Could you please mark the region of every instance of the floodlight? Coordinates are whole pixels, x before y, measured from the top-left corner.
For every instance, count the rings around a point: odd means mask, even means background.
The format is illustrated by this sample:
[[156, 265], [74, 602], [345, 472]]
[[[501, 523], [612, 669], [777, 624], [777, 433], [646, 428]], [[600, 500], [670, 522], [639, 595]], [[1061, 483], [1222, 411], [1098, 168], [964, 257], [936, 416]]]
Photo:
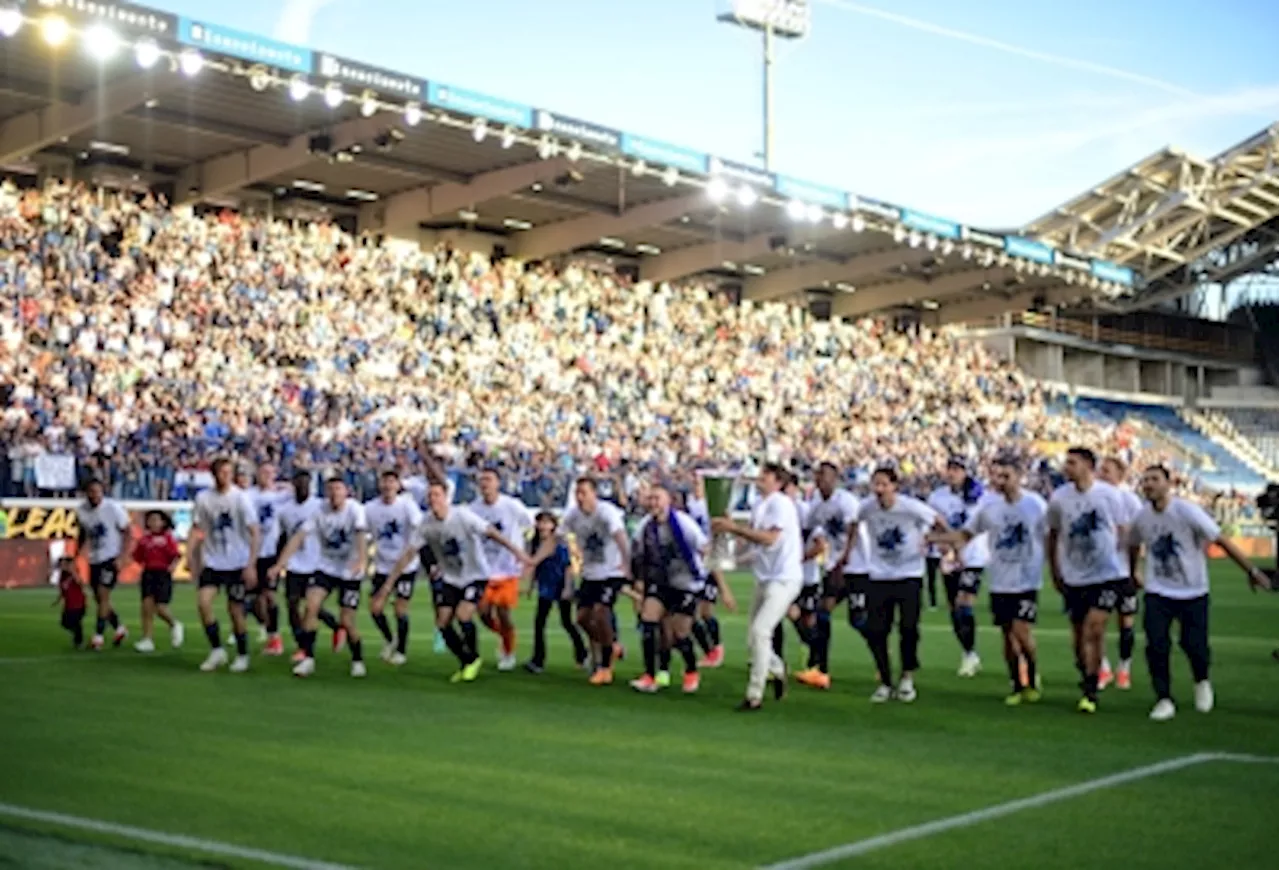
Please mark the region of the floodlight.
[[823, 218], [824, 212], [821, 206], [814, 204], [810, 204], [805, 207], [805, 216], [808, 221], [815, 224], [819, 223]]
[[257, 64], [250, 69], [248, 79], [251, 89], [257, 92], [264, 92], [270, 85], [272, 80], [269, 70], [263, 64]]
[[669, 167], [662, 173], [662, 181], [668, 186], [674, 186], [679, 178], [678, 170], [673, 167]]
[[150, 39], [141, 39], [135, 45], [135, 60], [139, 67], [146, 69], [152, 68], [160, 58], [161, 52], [159, 47], [155, 41]]
[[122, 44], [120, 37], [113, 30], [102, 24], [95, 24], [86, 30], [83, 36], [84, 45], [89, 54], [99, 61], [104, 62], [112, 58], [119, 50]]
[[483, 142], [488, 133], [488, 129], [487, 122], [482, 118], [477, 118], [473, 123], [472, 137], [478, 143]]
[[631, 170], [633, 175], [638, 177], [644, 174], [646, 170], [646, 163], [642, 160], [636, 160], [632, 166]]
[[360, 107], [360, 112], [363, 117], [371, 117], [378, 111], [378, 105], [375, 94], [370, 90], [366, 90], [362, 95]]
[[866, 227], [865, 219], [860, 215], [854, 215], [851, 221], [851, 228], [856, 234], [864, 231]]
[[737, 199], [739, 204], [744, 208], [748, 208], [755, 204], [759, 199], [759, 195], [753, 187], [743, 184], [737, 192]]
[[803, 220], [806, 214], [806, 204], [797, 199], [791, 199], [786, 206], [786, 212], [789, 218], [795, 221]]
[[203, 56], [198, 52], [192, 49], [188, 49], [181, 52], [179, 56], [179, 67], [184, 75], [191, 77], [197, 76], [203, 68], [205, 62]]
[[310, 84], [304, 76], [296, 75], [289, 81], [288, 92], [290, 97], [295, 101], [300, 102], [306, 99], [312, 89]]
[[7, 6], [0, 9], [0, 35], [7, 37], [12, 37], [16, 35], [22, 27], [24, 20], [21, 12], [17, 7]]
[[501, 147], [505, 149], [509, 149], [515, 144], [516, 138], [516, 131], [510, 126], [508, 126], [503, 129], [501, 140]]
[[706, 190], [709, 199], [713, 202], [720, 203], [728, 196], [729, 190], [728, 184], [720, 176], [714, 176], [707, 181]]
[[324, 103], [331, 109], [337, 109], [343, 102], [345, 98], [345, 94], [341, 86], [334, 82], [330, 82], [324, 87], [323, 94]]
[[70, 34], [70, 27], [66, 19], [60, 15], [50, 14], [43, 18], [41, 24], [41, 32], [46, 43], [52, 47], [58, 47], [65, 43]]
[[849, 218], [844, 212], [836, 212], [831, 217], [833, 227], [837, 230], [843, 230], [849, 225]]
[[575, 162], [582, 158], [583, 149], [581, 143], [576, 141], [571, 143], [566, 153], [566, 157], [572, 162]]

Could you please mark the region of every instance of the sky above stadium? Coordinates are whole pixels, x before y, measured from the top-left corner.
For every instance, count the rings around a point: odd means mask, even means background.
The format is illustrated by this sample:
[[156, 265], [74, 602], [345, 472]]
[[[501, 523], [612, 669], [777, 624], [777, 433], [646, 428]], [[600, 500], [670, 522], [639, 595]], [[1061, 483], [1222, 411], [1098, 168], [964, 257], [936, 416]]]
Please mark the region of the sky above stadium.
[[[1070, 4], [1011, 0], [814, 0], [812, 35], [803, 42], [782, 44], [776, 69], [775, 166], [776, 171], [996, 229], [1021, 225], [1167, 144], [1207, 158], [1275, 121], [1280, 106], [1278, 12], [1276, 0], [1078, 0]], [[734, 159], [752, 161], [760, 146], [760, 36], [715, 22], [728, 0], [151, 0], [161, 8], [563, 113]]]

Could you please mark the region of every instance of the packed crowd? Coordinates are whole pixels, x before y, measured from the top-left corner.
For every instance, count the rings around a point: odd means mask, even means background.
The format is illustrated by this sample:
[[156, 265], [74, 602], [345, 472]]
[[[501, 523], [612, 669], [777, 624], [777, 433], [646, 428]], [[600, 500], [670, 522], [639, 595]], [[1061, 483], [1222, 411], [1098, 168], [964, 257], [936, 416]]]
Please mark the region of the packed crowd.
[[79, 478], [100, 477], [121, 498], [189, 497], [215, 454], [229, 451], [250, 462], [274, 459], [286, 472], [297, 463], [344, 475], [360, 497], [373, 495], [379, 466], [418, 463], [417, 446], [427, 442], [464, 483], [467, 467], [499, 463], [509, 488], [531, 505], [562, 504], [568, 480], [584, 468], [615, 474], [628, 491], [635, 476], [703, 465], [732, 466], [769, 459], [803, 467], [828, 458], [865, 479], [876, 464], [890, 458], [923, 487], [951, 455], [978, 459], [1015, 444], [1031, 458], [1047, 444], [1087, 444], [1140, 461], [1138, 445], [1118, 431], [1057, 412], [1036, 381], [949, 332], [897, 331], [879, 321], [823, 322], [787, 306], [740, 304], [697, 283], [673, 286], [635, 282], [593, 263], [526, 264], [443, 248], [423, 251], [365, 242], [327, 224], [302, 224], [168, 207], [162, 200], [53, 183], [40, 190], [22, 190], [7, 181], [0, 189], [0, 415], [4, 495], [37, 495], [36, 465], [42, 455], [74, 453]]

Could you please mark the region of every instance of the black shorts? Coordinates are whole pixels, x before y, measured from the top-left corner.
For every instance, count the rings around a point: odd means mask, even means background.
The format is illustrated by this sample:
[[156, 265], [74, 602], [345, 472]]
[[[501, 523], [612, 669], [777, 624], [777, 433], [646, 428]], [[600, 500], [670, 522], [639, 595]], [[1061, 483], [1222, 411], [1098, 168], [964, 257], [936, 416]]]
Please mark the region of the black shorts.
[[[396, 582], [394, 591], [397, 598], [401, 600], [412, 600], [416, 577], [412, 574], [403, 574]], [[377, 596], [386, 584], [389, 575], [376, 572], [371, 581], [371, 596]]]
[[1008, 593], [991, 592], [990, 604], [994, 624], [1001, 627], [1006, 627], [1017, 621], [1033, 624], [1037, 621], [1038, 611], [1038, 592], [1034, 590], [1020, 592]]
[[646, 585], [645, 596], [659, 601], [668, 615], [679, 615], [692, 616], [696, 613], [697, 605], [701, 593], [688, 592], [663, 584], [651, 583]]
[[822, 595], [822, 589], [820, 584], [804, 585], [794, 602], [803, 614], [810, 614], [816, 612], [820, 606]]
[[433, 595], [435, 607], [439, 608], [456, 609], [462, 602], [469, 602], [477, 606], [483, 597], [488, 580], [478, 580], [461, 587], [455, 586], [442, 582], [433, 588]]
[[224, 589], [229, 601], [238, 604], [243, 604], [246, 597], [246, 590], [244, 582], [242, 569], [230, 570], [217, 570], [209, 568], [204, 568], [199, 576], [198, 588], [214, 587]]
[[875, 584], [864, 574], [844, 575], [843, 581], [846, 591], [846, 597], [848, 601], [848, 617], [851, 625], [857, 625], [865, 620], [869, 609], [868, 592]]
[[[922, 581], [918, 578], [887, 580], [872, 580], [868, 578], [863, 581], [865, 593], [851, 592], [851, 620], [853, 611], [853, 595], [863, 595], [865, 606], [867, 632], [887, 634], [894, 625], [895, 610], [897, 614], [899, 631], [908, 630], [917, 631], [920, 617], [920, 596]], [[904, 662], [904, 669], [916, 670]]]
[[89, 566], [89, 580], [91, 589], [96, 593], [99, 588], [112, 589], [116, 586], [118, 579], [118, 570], [114, 559]]
[[1083, 623], [1089, 612], [1095, 610], [1112, 613], [1119, 604], [1126, 580], [1118, 579], [1085, 586], [1066, 586], [1064, 593], [1066, 611], [1074, 625]]
[[706, 603], [715, 604], [719, 602], [720, 593], [719, 586], [714, 579], [709, 577], [700, 595], [700, 599]]
[[601, 605], [611, 609], [616, 602], [619, 593], [626, 581], [622, 578], [613, 578], [605, 580], [583, 580], [577, 592], [578, 605], [584, 608]]
[[983, 570], [979, 568], [967, 568], [944, 575], [944, 584], [949, 604], [953, 606], [960, 592], [975, 596], [980, 592]]
[[276, 564], [276, 557], [267, 557], [265, 558], [259, 558], [256, 563], [257, 579], [257, 584], [255, 587], [254, 593], [265, 591], [276, 592], [278, 585], [278, 578], [274, 580], [269, 579], [269, 570]]
[[311, 585], [312, 574], [306, 574], [290, 571], [285, 573], [285, 582], [286, 596], [291, 599], [300, 599], [305, 597], [306, 591]]
[[1123, 616], [1135, 616], [1139, 611], [1139, 601], [1138, 588], [1132, 577], [1120, 581], [1121, 585], [1119, 601], [1117, 607], [1118, 612]]
[[85, 609], [69, 609], [63, 611], [61, 615], [61, 625], [65, 630], [73, 631], [82, 624], [85, 617]]
[[141, 576], [140, 587], [142, 600], [152, 598], [157, 605], [167, 605], [172, 601], [173, 581], [171, 572], [162, 570], [144, 570]]
[[358, 609], [361, 602], [363, 584], [361, 580], [334, 579], [334, 587], [339, 595], [339, 606], [343, 609]]

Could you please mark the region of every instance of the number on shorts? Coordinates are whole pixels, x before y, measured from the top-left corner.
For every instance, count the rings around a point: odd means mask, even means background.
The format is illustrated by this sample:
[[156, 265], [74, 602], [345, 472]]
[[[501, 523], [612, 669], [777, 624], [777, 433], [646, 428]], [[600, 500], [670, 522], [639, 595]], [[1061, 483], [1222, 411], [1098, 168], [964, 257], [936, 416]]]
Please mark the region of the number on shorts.
[[854, 592], [856, 593], [851, 593], [849, 597], [850, 607], [855, 610], [865, 610], [867, 606], [866, 597], [866, 593], [860, 592]]
[[474, 585], [469, 585], [464, 589], [463, 598], [465, 601], [472, 602], [476, 601], [477, 589]]
[[607, 606], [612, 605], [614, 598], [615, 592], [612, 586], [606, 585], [602, 591], [601, 598], [601, 604]]
[[243, 602], [246, 596], [246, 590], [243, 582], [230, 583], [227, 587], [227, 595], [229, 600], [235, 602]]
[[1122, 610], [1136, 613], [1138, 609], [1138, 600], [1136, 595], [1126, 595], [1121, 602], [1121, 608]]
[[340, 595], [340, 607], [348, 609], [358, 609], [360, 602], [361, 594], [359, 589], [342, 589]]
[[1018, 602], [1017, 620], [1026, 621], [1034, 621], [1037, 616], [1037, 603], [1031, 600], [1023, 599]]
[[413, 581], [408, 579], [401, 579], [396, 581], [395, 591], [398, 598], [407, 598], [411, 597], [413, 589]]
[[684, 593], [682, 596], [681, 605], [680, 609], [687, 610], [694, 607], [694, 600], [695, 596], [691, 593]]
[[1098, 599], [1100, 608], [1108, 610], [1114, 609], [1117, 602], [1117, 593], [1113, 590], [1108, 589], [1100, 591]]

